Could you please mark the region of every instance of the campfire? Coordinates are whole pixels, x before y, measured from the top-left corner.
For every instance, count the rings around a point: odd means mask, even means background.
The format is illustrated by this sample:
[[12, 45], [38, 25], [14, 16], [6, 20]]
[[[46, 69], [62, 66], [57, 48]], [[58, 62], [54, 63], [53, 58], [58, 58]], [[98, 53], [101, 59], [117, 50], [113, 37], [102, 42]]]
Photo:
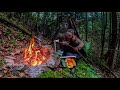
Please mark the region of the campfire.
[[45, 47], [39, 46], [36, 45], [35, 42], [34, 38], [32, 37], [30, 41], [30, 44], [28, 48], [25, 48], [24, 53], [24, 63], [26, 63], [30, 65], [35, 66], [42, 64], [47, 60], [48, 60], [50, 56], [50, 52], [49, 48]]
[[37, 40], [36, 42], [33, 36], [30, 40], [30, 43], [27, 45], [29, 46], [23, 49], [19, 51], [21, 52], [15, 52], [14, 55], [12, 54], [9, 56], [7, 56], [4, 58], [6, 66], [11, 68], [11, 72], [23, 71], [27, 76], [31, 77], [35, 77], [43, 72], [52, 68], [53, 68], [57, 67], [60, 63], [60, 61], [57, 56], [54, 52], [54, 48], [53, 50], [52, 45], [41, 45], [43, 44], [39, 45], [37, 42]]

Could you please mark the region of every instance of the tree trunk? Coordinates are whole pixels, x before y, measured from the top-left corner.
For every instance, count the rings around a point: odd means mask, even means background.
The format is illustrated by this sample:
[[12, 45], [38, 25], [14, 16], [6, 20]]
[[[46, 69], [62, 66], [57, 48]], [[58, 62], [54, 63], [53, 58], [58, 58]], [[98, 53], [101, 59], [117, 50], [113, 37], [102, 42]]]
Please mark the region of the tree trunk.
[[[101, 36], [102, 40], [101, 38], [102, 44], [101, 56], [101, 58], [104, 52], [104, 48], [105, 40], [105, 31], [107, 26], [107, 12], [106, 13], [103, 12], [102, 18], [103, 16], [102, 21], [102, 32]], [[104, 14], [105, 14], [106, 14], [105, 16]]]
[[108, 52], [107, 57], [108, 61], [107, 64], [109, 68], [112, 68], [113, 63], [114, 59], [115, 51], [117, 43], [117, 16], [116, 12], [112, 12], [112, 39], [110, 43], [109, 48], [107, 54]]
[[111, 11], [109, 15], [110, 20], [110, 26], [109, 37], [109, 44], [110, 46], [111, 38], [111, 32], [112, 34], [111, 30], [112, 26], [111, 25], [112, 24], [111, 19], [112, 15], [111, 17]]
[[92, 12], [92, 32], [93, 30], [93, 16], [94, 16]]
[[88, 23], [87, 16], [87, 12], [85, 12], [85, 25], [86, 37], [86, 41], [88, 41], [88, 37], [87, 39], [88, 35]]
[[38, 11], [37, 16], [37, 20], [36, 24], [37, 28], [36, 26], [37, 30], [37, 33], [39, 33], [39, 28], [38, 30], [39, 24], [39, 17], [40, 13]]

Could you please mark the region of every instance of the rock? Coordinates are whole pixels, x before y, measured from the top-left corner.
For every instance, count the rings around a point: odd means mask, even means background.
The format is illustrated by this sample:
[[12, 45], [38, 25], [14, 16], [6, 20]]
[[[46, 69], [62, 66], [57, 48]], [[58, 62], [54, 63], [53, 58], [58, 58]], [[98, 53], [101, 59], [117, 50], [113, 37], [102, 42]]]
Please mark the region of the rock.
[[5, 63], [10, 63], [14, 64], [14, 61], [11, 59], [6, 59], [5, 57], [4, 61], [5, 59]]
[[8, 59], [6, 58], [4, 59], [7, 67], [13, 67], [14, 65], [14, 61], [12, 59]]
[[7, 67], [13, 67], [15, 65], [11, 63], [7, 63], [7, 65], [6, 63]]
[[19, 75], [19, 71], [13, 70], [10, 71], [12, 75], [18, 76]]
[[54, 68], [55, 66], [55, 60], [56, 59], [52, 58], [51, 59], [46, 61], [47, 66], [51, 68]]
[[50, 68], [47, 68], [46, 64], [42, 64], [34, 67], [31, 67], [25, 70], [25, 73], [28, 74], [29, 77], [34, 78], [39, 75], [45, 71], [49, 69]]
[[12, 56], [5, 56], [5, 59], [10, 59], [15, 60], [16, 58]]
[[25, 73], [29, 75], [31, 78], [35, 78], [35, 77], [43, 72], [42, 68], [38, 67], [34, 67], [30, 68], [26, 70], [25, 69]]
[[57, 58], [55, 62], [55, 67], [57, 68], [60, 64], [60, 58]]
[[13, 69], [16, 70], [22, 70], [23, 69], [25, 65], [21, 63], [22, 64], [14, 64], [14, 65]]

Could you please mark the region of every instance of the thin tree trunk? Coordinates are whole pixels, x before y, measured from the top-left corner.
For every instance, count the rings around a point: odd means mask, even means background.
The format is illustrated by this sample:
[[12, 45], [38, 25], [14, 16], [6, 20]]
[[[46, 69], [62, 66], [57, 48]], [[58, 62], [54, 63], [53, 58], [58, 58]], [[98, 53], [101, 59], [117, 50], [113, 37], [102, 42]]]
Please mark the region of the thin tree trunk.
[[86, 41], [88, 41], [88, 37], [87, 39], [88, 35], [88, 23], [87, 16], [87, 12], [85, 12], [85, 25], [86, 37]]
[[92, 14], [92, 32], [93, 30], [93, 12]]
[[108, 58], [107, 66], [108, 64], [109, 68], [112, 68], [113, 63], [114, 59], [115, 51], [117, 44], [117, 17], [116, 12], [112, 12], [112, 38], [109, 49], [108, 50], [108, 55], [107, 60]]
[[39, 20], [38, 22], [40, 13], [38, 11], [37, 16], [37, 20], [36, 25], [37, 33], [39, 32], [38, 25], [39, 27], [38, 23], [39, 25]]
[[101, 12], [101, 30], [102, 28], [101, 33], [101, 57], [103, 53], [103, 32], [104, 28], [103, 30], [104, 20], [104, 12]]
[[[102, 24], [103, 22], [102, 29], [102, 45], [101, 56], [101, 58], [104, 52], [104, 48], [105, 40], [105, 32], [107, 25], [107, 12], [105, 13], [103, 12], [103, 20]], [[105, 14], [106, 14], [105, 17], [104, 14]]]
[[[110, 26], [109, 37], [109, 45], [110, 45], [111, 39], [111, 32], [112, 34], [111, 30], [112, 26], [111, 25], [112, 24], [111, 19], [112, 15], [111, 17], [111, 11], [109, 15], [110, 20]], [[110, 46], [109, 46], [109, 47], [110, 47]]]

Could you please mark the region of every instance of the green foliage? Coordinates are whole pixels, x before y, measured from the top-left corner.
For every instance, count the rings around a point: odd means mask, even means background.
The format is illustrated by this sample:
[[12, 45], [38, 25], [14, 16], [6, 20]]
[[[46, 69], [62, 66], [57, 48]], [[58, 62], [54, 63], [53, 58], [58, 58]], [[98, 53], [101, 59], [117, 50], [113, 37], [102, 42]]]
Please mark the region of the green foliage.
[[66, 68], [63, 69], [58, 71], [57, 73], [60, 77], [61, 75], [61, 78], [72, 78], [72, 75], [70, 73], [70, 69]]
[[92, 49], [90, 45], [90, 42], [87, 42], [85, 41], [83, 48], [87, 55], [87, 56], [90, 55], [91, 55], [92, 51]]
[[44, 72], [40, 75], [36, 76], [39, 78], [59, 78], [60, 76], [51, 70], [47, 70], [49, 71]]
[[77, 67], [76, 66], [76, 71], [75, 76], [79, 78], [101, 78], [101, 75], [97, 73], [95, 69], [90, 65], [86, 64], [82, 59], [80, 62], [79, 60]]
[[81, 59], [78, 63], [76, 67], [75, 68], [75, 72], [73, 72], [73, 76], [70, 72], [70, 69], [68, 68], [64, 68], [60, 70], [55, 71], [49, 70], [39, 75], [38, 74], [38, 78], [74, 78], [72, 77], [77, 78], [101, 78], [102, 76], [96, 72], [96, 70], [91, 66], [87, 64]]
[[67, 66], [64, 59], [62, 59], [61, 62], [63, 66], [63, 67], [67, 67]]

